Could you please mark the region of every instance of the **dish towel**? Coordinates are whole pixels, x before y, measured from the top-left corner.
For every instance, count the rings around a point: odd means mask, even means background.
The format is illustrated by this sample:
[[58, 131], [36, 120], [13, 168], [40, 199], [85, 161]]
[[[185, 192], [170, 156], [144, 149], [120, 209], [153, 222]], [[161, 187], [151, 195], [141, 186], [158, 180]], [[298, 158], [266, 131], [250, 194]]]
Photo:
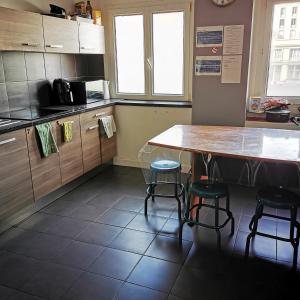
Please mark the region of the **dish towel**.
[[[114, 119], [112, 115], [104, 117], [103, 117], [98, 121], [102, 123], [99, 125], [103, 125], [101, 127], [103, 126], [104, 132], [107, 138], [111, 138], [116, 131], [116, 125]], [[103, 136], [103, 133], [101, 133], [101, 136]]]
[[63, 125], [63, 134], [64, 142], [66, 142], [67, 143], [72, 141], [73, 137], [73, 122], [71, 121], [67, 121], [69, 122], [64, 122]]
[[40, 149], [42, 158], [43, 157], [48, 157], [50, 154], [59, 152], [58, 149], [57, 145], [53, 136], [51, 123], [43, 123], [45, 124], [36, 125], [35, 127], [37, 131], [40, 143]]

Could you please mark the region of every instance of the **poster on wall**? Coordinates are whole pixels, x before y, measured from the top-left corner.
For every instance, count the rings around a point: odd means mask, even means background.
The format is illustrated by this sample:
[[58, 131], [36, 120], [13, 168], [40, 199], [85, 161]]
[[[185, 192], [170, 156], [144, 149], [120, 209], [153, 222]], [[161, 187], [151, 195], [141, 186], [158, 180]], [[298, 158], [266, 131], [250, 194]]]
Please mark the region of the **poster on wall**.
[[196, 30], [196, 47], [222, 47], [223, 43], [223, 26], [209, 26], [207, 27], [197, 27]]
[[222, 57], [220, 56], [196, 56], [195, 63], [195, 75], [198, 76], [219, 76], [221, 75], [222, 67]]
[[224, 29], [224, 38], [223, 55], [241, 55], [243, 52], [244, 29], [244, 25], [232, 25], [230, 26], [225, 26]]
[[240, 83], [241, 81], [242, 58], [242, 55], [233, 55], [231, 56], [223, 56], [222, 67], [222, 72], [221, 83], [229, 84], [230, 83]]

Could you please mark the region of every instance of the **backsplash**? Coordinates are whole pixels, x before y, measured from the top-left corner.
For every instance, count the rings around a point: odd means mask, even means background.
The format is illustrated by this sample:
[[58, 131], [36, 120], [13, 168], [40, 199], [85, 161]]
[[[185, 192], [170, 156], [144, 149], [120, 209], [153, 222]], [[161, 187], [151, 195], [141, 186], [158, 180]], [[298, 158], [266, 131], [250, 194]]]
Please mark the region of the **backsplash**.
[[33, 106], [46, 106], [50, 104], [51, 90], [52, 81], [56, 78], [75, 79], [85, 77], [104, 77], [104, 72], [103, 55], [62, 54], [50, 53], [14, 52], [0, 52], [0, 112]]

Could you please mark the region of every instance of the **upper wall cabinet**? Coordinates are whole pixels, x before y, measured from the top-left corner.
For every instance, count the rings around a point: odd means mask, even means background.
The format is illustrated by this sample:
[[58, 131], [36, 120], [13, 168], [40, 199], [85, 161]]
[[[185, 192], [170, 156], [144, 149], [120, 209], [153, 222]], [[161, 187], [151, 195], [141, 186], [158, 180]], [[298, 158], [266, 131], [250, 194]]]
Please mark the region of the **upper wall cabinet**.
[[43, 37], [42, 16], [38, 14], [23, 11], [19, 11], [0, 7], [0, 50], [10, 50], [29, 51], [44, 52], [44, 41]]
[[79, 53], [78, 29], [78, 25], [76, 21], [74, 21], [52, 17], [47, 16], [43, 16], [44, 37], [45, 41], [45, 52], [68, 53]]
[[103, 26], [96, 25], [88, 23], [79, 23], [79, 37], [80, 49], [80, 53], [101, 54], [105, 54], [104, 30]]

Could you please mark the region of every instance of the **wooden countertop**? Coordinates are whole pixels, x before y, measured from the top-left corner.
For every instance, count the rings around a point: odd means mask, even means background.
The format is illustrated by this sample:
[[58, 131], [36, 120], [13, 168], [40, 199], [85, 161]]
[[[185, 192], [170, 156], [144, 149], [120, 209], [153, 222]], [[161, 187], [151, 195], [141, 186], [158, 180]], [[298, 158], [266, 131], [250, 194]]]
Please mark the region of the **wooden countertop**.
[[212, 155], [237, 158], [258, 160], [293, 163], [300, 162], [300, 131], [289, 130], [262, 128], [232, 127], [222, 126], [209, 126], [187, 125], [176, 125], [147, 142], [151, 145], [183, 150], [194, 153], [211, 153]]

